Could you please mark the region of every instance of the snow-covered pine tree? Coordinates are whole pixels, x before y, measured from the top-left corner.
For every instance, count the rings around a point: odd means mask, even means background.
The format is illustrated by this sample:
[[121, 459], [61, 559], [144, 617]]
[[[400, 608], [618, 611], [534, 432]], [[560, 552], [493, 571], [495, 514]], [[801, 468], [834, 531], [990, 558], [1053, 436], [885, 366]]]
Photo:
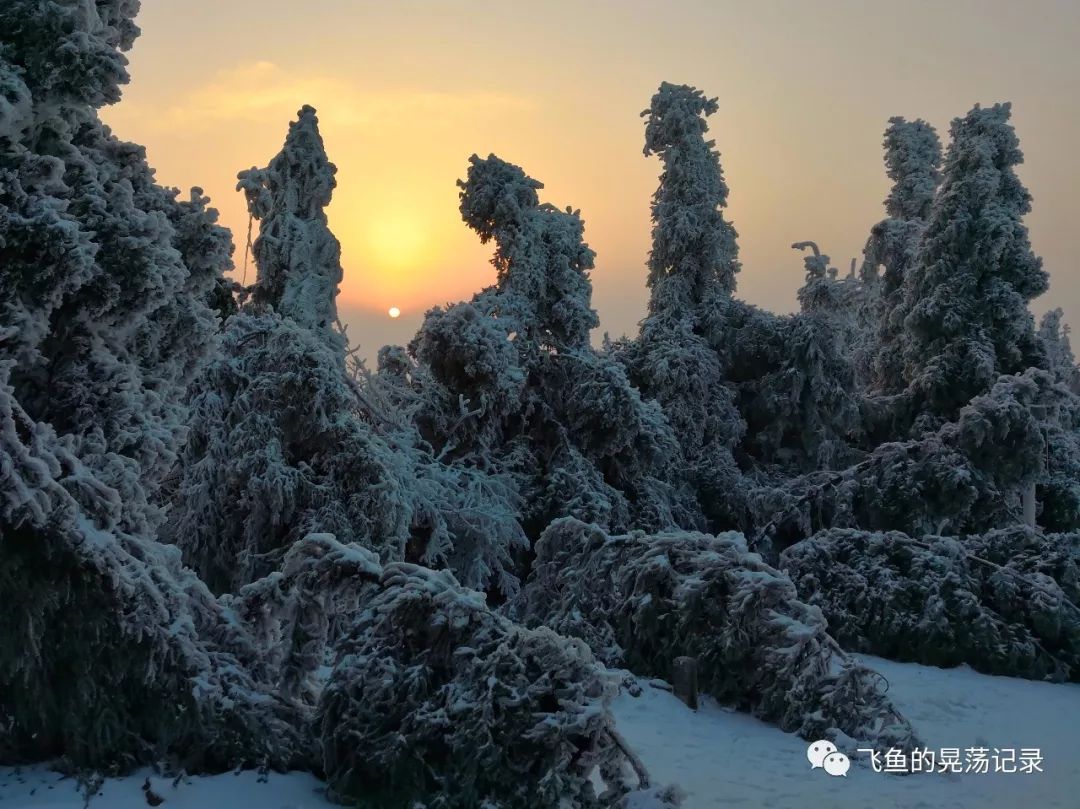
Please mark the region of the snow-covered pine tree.
[[234, 591], [276, 570], [294, 543], [310, 533], [327, 533], [377, 551], [385, 561], [406, 559], [437, 567], [449, 566], [468, 585], [510, 594], [518, 587], [510, 551], [527, 543], [516, 515], [517, 495], [503, 478], [484, 469], [462, 467], [434, 454], [411, 422], [419, 398], [408, 388], [414, 373], [407, 356], [400, 356], [396, 372], [373, 379], [346, 349], [345, 335], [337, 330], [335, 297], [341, 274], [338, 243], [328, 229], [324, 209], [334, 185], [334, 168], [325, 155], [314, 110], [305, 106], [290, 129], [282, 152], [265, 169], [242, 172], [240, 186], [261, 225], [254, 252], [259, 271], [252, 302], [230, 319], [222, 338], [223, 356], [199, 379], [193, 399], [194, 418], [177, 497], [164, 537], [181, 545], [188, 559], [216, 592]]
[[705, 139], [708, 128], [705, 118], [718, 110], [717, 98], [708, 98], [697, 88], [663, 82], [642, 115], [646, 120], [644, 154], [660, 156], [664, 169], [652, 202], [653, 244], [649, 259], [650, 313], [672, 317], [681, 312], [693, 317], [701, 306], [715, 303], [734, 292], [740, 265], [738, 259], [737, 232], [721, 213], [727, 204], [728, 189], [714, 141]]
[[889, 119], [884, 142], [886, 172], [893, 183], [885, 202], [886, 217], [871, 229], [863, 251], [863, 265], [860, 273], [866, 292], [862, 321], [867, 331], [861, 357], [863, 380], [877, 392], [896, 393], [904, 388], [903, 361], [896, 348], [904, 327], [902, 320], [896, 318], [896, 309], [901, 303], [905, 273], [914, 262], [941, 177], [942, 147], [935, 128], [921, 118], [911, 122], [896, 116]]
[[[7, 210], [5, 284], [0, 292], [5, 322], [13, 327], [4, 347], [20, 360], [10, 376], [20, 402], [31, 416], [88, 445], [79, 455], [103, 476], [118, 474], [116, 455], [138, 464], [144, 490], [150, 495], [172, 465], [183, 436], [183, 393], [192, 373], [209, 352], [217, 326], [205, 298], [209, 275], [226, 267], [191, 269], [184, 261], [170, 217], [176, 210], [175, 193], [156, 185], [142, 147], [118, 141], [100, 121], [93, 107], [119, 99], [119, 86], [128, 79], [121, 50], [129, 47], [138, 31], [131, 19], [138, 3], [54, 4], [40, 8], [18, 1], [2, 10], [5, 97], [13, 100], [0, 126], [4, 161], [3, 204]], [[52, 61], [41, 56], [62, 44], [63, 58]]]
[[1047, 359], [1037, 338], [1028, 302], [1047, 289], [1047, 275], [1031, 248], [1023, 218], [1031, 208], [1031, 197], [1013, 169], [1023, 160], [1018, 140], [1010, 121], [1011, 106], [1007, 103], [984, 108], [978, 106], [951, 124], [952, 139], [943, 168], [941, 186], [932, 205], [917, 260], [905, 273], [902, 305], [897, 316], [903, 318], [907, 335], [901, 350], [918, 431], [953, 418], [974, 397], [989, 391], [1000, 375], [1020, 373], [1030, 367], [1046, 368]]
[[342, 347], [341, 335], [335, 330], [337, 322], [336, 295], [343, 275], [340, 259], [340, 244], [329, 229], [325, 211], [336, 185], [336, 167], [327, 157], [314, 108], [305, 105], [291, 124], [282, 151], [263, 169], [253, 168], [239, 173], [237, 188], [245, 193], [250, 215], [259, 221], [259, 235], [253, 245], [253, 255], [259, 273], [253, 291], [254, 302], [272, 307], [278, 314], [320, 334], [336, 348]]
[[19, 759], [66, 757], [76, 767], [126, 766], [174, 755], [194, 769], [264, 760], [274, 766], [298, 765], [306, 758], [287, 705], [265, 695], [256, 646], [171, 549], [154, 541], [157, 487], [174, 460], [184, 432], [184, 386], [212, 344], [216, 323], [204, 300], [218, 260], [178, 234], [176, 193], [157, 186], [140, 147], [118, 141], [98, 119], [97, 107], [116, 101], [127, 78], [124, 54], [138, 33], [133, 0], [41, 2], [13, 0], [0, 7], [0, 403], [0, 602], [0, 711], [5, 723], [0, 752]]
[[694, 87], [663, 82], [642, 117], [646, 117], [644, 154], [659, 156], [664, 166], [652, 203], [652, 246], [648, 263], [649, 306], [638, 339], [613, 344], [613, 355], [626, 366], [632, 383], [661, 406], [678, 437], [694, 491], [710, 521], [729, 526], [739, 521], [739, 473], [731, 453], [745, 429], [734, 403], [732, 390], [724, 384], [724, 367], [709, 341], [720, 342], [717, 334], [730, 327], [726, 319], [739, 268], [736, 229], [722, 216], [729, 194], [714, 141], [706, 139], [706, 117], [716, 112], [719, 104]]
[[[320, 702], [316, 724], [322, 740], [323, 766], [335, 796], [378, 809], [403, 806], [457, 809], [491, 806], [507, 809], [621, 809], [635, 780], [634, 763], [618, 736], [609, 707], [616, 689], [582, 641], [564, 638], [545, 628], [526, 629], [487, 609], [482, 594], [462, 588], [450, 574], [399, 563], [385, 567], [378, 592], [366, 602], [345, 642]], [[656, 806], [677, 806], [672, 793]], [[601, 793], [593, 779], [594, 770], [603, 784]]]
[[889, 118], [883, 142], [886, 171], [893, 184], [885, 201], [886, 218], [873, 227], [864, 249], [864, 259], [860, 275], [866, 292], [860, 314], [863, 337], [857, 364], [861, 382], [875, 393], [895, 394], [901, 391], [905, 384], [900, 346], [905, 329], [897, 308], [901, 302], [904, 277], [914, 262], [940, 180], [941, 146], [936, 130], [922, 119], [908, 121], [901, 117]]
[[530, 626], [546, 626], [569, 636], [583, 638], [606, 665], [624, 666], [641, 675], [670, 678], [676, 657], [696, 657], [703, 692], [807, 738], [854, 739], [885, 747], [908, 747], [916, 742], [912, 728], [877, 688], [877, 675], [844, 654], [829, 635], [822, 613], [800, 600], [790, 579], [748, 550], [742, 535], [732, 532], [714, 536], [678, 531], [649, 535], [639, 531], [618, 537], [571, 518], [554, 521], [537, 544], [535, 567], [520, 595], [509, 606], [509, 613]]
[[404, 458], [394, 453], [379, 430], [378, 413], [365, 413], [346, 374], [345, 339], [336, 329], [336, 296], [341, 273], [338, 242], [327, 229], [324, 209], [334, 185], [334, 168], [326, 157], [313, 108], [304, 107], [291, 127], [282, 152], [264, 169], [241, 172], [239, 188], [246, 193], [251, 213], [261, 221], [255, 252], [258, 271], [254, 302], [230, 319], [222, 336], [222, 354], [197, 382], [192, 399], [193, 418], [176, 499], [162, 538], [180, 544], [186, 559], [216, 592], [235, 591], [275, 570], [289, 547], [309, 533], [332, 533], [344, 542], [356, 542], [391, 558], [403, 558], [411, 515]]
[[430, 311], [410, 348], [421, 369], [413, 381], [426, 403], [417, 416], [422, 434], [447, 461], [514, 477], [523, 503], [521, 521], [533, 538], [555, 517], [570, 513], [614, 527], [637, 523], [664, 527], [694, 517], [692, 504], [681, 490], [673, 460], [678, 446], [657, 405], [643, 402], [617, 362], [592, 350], [587, 339], [597, 320], [590, 303], [593, 253], [583, 241], [583, 223], [578, 213], [540, 204], [537, 191], [542, 186], [517, 167], [491, 155], [484, 160], [474, 156], [461, 192], [461, 215], [484, 241], [495, 240], [497, 282], [468, 302]]

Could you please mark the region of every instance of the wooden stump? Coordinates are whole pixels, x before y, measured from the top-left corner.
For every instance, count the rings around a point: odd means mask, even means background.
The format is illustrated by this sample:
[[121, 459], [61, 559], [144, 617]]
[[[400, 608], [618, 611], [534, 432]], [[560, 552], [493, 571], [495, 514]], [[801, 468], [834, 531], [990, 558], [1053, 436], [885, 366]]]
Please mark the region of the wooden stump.
[[690, 708], [696, 711], [698, 707], [698, 661], [694, 657], [681, 656], [674, 660], [672, 679], [673, 693]]

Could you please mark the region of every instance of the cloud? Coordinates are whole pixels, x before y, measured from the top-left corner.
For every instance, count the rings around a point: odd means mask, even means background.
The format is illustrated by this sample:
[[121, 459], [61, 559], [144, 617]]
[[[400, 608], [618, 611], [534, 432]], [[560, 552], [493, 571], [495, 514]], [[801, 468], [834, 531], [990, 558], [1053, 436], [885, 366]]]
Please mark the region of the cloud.
[[483, 113], [528, 112], [536, 107], [529, 98], [490, 92], [447, 93], [413, 89], [368, 90], [347, 79], [315, 73], [308, 74], [287, 70], [272, 62], [260, 61], [240, 65], [218, 72], [209, 82], [186, 93], [178, 100], [158, 102], [155, 98], [123, 102], [116, 110], [120, 117], [136, 118], [142, 123], [164, 128], [183, 127], [187, 129], [216, 128], [227, 122], [260, 120], [290, 114], [304, 104], [315, 106], [324, 122], [337, 126], [362, 126], [378, 122], [420, 118], [452, 120]]

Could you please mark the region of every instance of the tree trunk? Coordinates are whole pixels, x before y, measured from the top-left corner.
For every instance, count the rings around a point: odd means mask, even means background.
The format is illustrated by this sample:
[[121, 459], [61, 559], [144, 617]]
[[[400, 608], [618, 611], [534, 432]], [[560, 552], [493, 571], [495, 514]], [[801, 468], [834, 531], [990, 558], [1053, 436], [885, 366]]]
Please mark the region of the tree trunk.
[[1037, 509], [1036, 492], [1036, 485], [1032, 482], [1023, 492], [1022, 496], [1023, 516], [1024, 524], [1032, 528], [1036, 528], [1036, 513]]

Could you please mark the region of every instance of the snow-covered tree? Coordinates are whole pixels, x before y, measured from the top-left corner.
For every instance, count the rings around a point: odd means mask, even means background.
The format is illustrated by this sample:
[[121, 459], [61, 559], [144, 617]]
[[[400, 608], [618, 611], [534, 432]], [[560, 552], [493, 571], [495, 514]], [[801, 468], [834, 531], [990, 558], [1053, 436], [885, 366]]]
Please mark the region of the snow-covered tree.
[[809, 739], [848, 738], [880, 745], [906, 747], [915, 743], [912, 728], [876, 687], [877, 676], [842, 652], [831, 637], [821, 612], [799, 600], [791, 580], [748, 550], [743, 536], [732, 532], [715, 536], [684, 532], [611, 536], [595, 526], [567, 518], [551, 524], [537, 544], [535, 567], [521, 594], [510, 604], [510, 612], [529, 626], [546, 626], [564, 634], [585, 639], [605, 664], [626, 667], [644, 676], [670, 677], [677, 657], [697, 658], [702, 691]]
[[292, 544], [310, 533], [332, 533], [345, 542], [356, 542], [377, 551], [386, 558], [403, 558], [411, 514], [403, 458], [396, 456], [372, 423], [360, 418], [358, 402], [345, 374], [343, 355], [328, 345], [324, 335], [276, 313], [251, 310], [232, 316], [222, 336], [222, 354], [196, 383], [191, 403], [192, 423], [174, 503], [162, 539], [181, 545], [186, 559], [216, 592], [234, 591], [276, 569]]
[[335, 345], [341, 342], [335, 327], [337, 323], [336, 295], [342, 278], [339, 243], [329, 229], [325, 211], [336, 185], [336, 168], [327, 158], [315, 110], [305, 105], [290, 127], [283, 149], [264, 169], [253, 168], [239, 173], [238, 189], [245, 193], [250, 215], [260, 221], [259, 234], [253, 245], [253, 256], [258, 267], [258, 275], [253, 292], [254, 302], [271, 306], [280, 315], [318, 333]]
[[887, 174], [893, 185], [884, 203], [888, 217], [894, 220], [910, 221], [927, 220], [940, 180], [941, 146], [935, 129], [921, 118], [910, 122], [901, 117], [891, 117], [884, 136], [885, 163]]
[[[583, 642], [558, 636], [548, 629], [526, 629], [487, 609], [482, 594], [462, 588], [449, 573], [395, 563], [383, 570], [379, 592], [366, 602], [345, 642], [321, 699], [316, 721], [322, 744], [324, 769], [335, 796], [373, 807], [422, 806], [443, 809], [470, 809], [487, 806], [503, 809], [582, 809], [622, 807], [635, 778], [633, 759], [618, 736], [609, 707], [616, 689]], [[591, 776], [597, 770], [602, 785], [599, 789]]]
[[962, 535], [980, 533], [1022, 522], [1020, 493], [1047, 477], [1045, 435], [1070, 416], [1073, 398], [1045, 372], [1032, 368], [1022, 376], [1002, 377], [988, 394], [974, 398], [953, 421], [919, 438], [881, 444], [860, 462], [836, 471], [821, 470], [787, 480], [784, 486], [758, 489], [753, 503], [759, 532], [754, 545], [769, 537], [777, 551], [827, 528], [857, 528], [870, 531], [900, 531], [913, 536], [936, 534]]
[[861, 437], [861, 413], [855, 393], [855, 375], [852, 357], [860, 341], [855, 314], [863, 285], [850, 275], [842, 279], [813, 241], [793, 244], [793, 249], [812, 249], [804, 258], [805, 282], [798, 292], [802, 312], [780, 321], [780, 354], [774, 363], [759, 365], [754, 378], [739, 386], [748, 430], [745, 446], [760, 460], [793, 471], [843, 466], [853, 457], [851, 448]]
[[1045, 424], [1043, 429], [1046, 451], [1046, 472], [1037, 482], [1035, 497], [1038, 507], [1037, 524], [1050, 531], [1072, 531], [1080, 529], [1080, 371], [1071, 348], [1068, 325], [1062, 325], [1062, 309], [1055, 309], [1047, 312], [1041, 320], [1038, 335], [1046, 353], [1051, 371], [1059, 386], [1072, 395], [1063, 395], [1057, 408], [1056, 419]]
[[537, 193], [544, 185], [528, 176], [519, 167], [491, 156], [483, 160], [473, 155], [467, 179], [458, 183], [462, 190], [460, 210], [464, 222], [479, 235], [482, 244], [494, 239], [496, 251], [492, 262], [496, 270], [500, 317], [516, 321], [520, 327], [519, 338], [558, 350], [588, 346], [589, 334], [598, 324], [596, 313], [591, 307], [591, 285], [588, 274], [594, 265], [595, 254], [584, 241], [584, 225], [579, 212], [568, 208], [564, 213], [548, 204], [540, 205]]
[[521, 498], [521, 523], [534, 538], [554, 517], [570, 513], [614, 527], [639, 523], [658, 527], [693, 518], [693, 505], [682, 491], [673, 462], [678, 446], [657, 405], [643, 401], [618, 363], [588, 346], [588, 333], [597, 321], [590, 302], [593, 253], [583, 242], [583, 223], [577, 213], [539, 204], [537, 190], [543, 186], [516, 167], [491, 155], [487, 159], [473, 158], [461, 192], [462, 218], [485, 240], [495, 240], [497, 283], [463, 303], [430, 311], [409, 349], [420, 367], [412, 382], [425, 403], [416, 415], [423, 436], [447, 462], [512, 476]]
[[[126, 76], [119, 48], [128, 46], [135, 30], [129, 15], [138, 4], [121, 3], [37, 5], [18, 2], [4, 8], [4, 97], [16, 100], [2, 124], [0, 203], [4, 211], [4, 283], [0, 291], [1, 321], [12, 327], [4, 347], [17, 361], [10, 378], [22, 406], [33, 419], [49, 423], [87, 448], [77, 450], [87, 464], [107, 478], [118, 474], [120, 458], [137, 466], [142, 488], [149, 496], [172, 466], [183, 438], [184, 392], [191, 377], [211, 349], [217, 324], [207, 304], [207, 289], [226, 265], [213, 267], [206, 257], [185, 253], [171, 218], [178, 211], [173, 192], [156, 185], [142, 148], [116, 139], [88, 104], [115, 100]], [[64, 43], [62, 59], [44, 68], [58, 43]], [[77, 83], [75, 65], [86, 71]], [[113, 476], [111, 482], [123, 489], [125, 482]]]
[[389, 559], [403, 559], [412, 515], [407, 487], [407, 464], [379, 431], [379, 414], [365, 409], [346, 373], [345, 337], [338, 331], [335, 300], [341, 275], [338, 242], [328, 230], [324, 210], [334, 186], [334, 168], [326, 158], [313, 109], [305, 106], [290, 129], [282, 152], [265, 169], [242, 172], [240, 186], [262, 228], [254, 249], [258, 272], [253, 303], [230, 319], [222, 336], [222, 354], [196, 383], [191, 401], [193, 418], [174, 505], [162, 538], [180, 544], [186, 558], [216, 592], [234, 591], [276, 570], [288, 548], [309, 533], [328, 533], [373, 549]]
[[945, 667], [965, 663], [985, 673], [1040, 679], [1080, 681], [1080, 534], [1043, 535], [1023, 526], [963, 538], [932, 536], [914, 538], [898, 532], [881, 533], [844, 529], [827, 530], [785, 550], [779, 562], [796, 584], [801, 598], [823, 610], [834, 635], [847, 648], [895, 659]]
[[925, 416], [919, 423], [931, 425], [954, 417], [973, 397], [988, 392], [1000, 375], [1020, 373], [1030, 367], [1046, 367], [1047, 360], [1037, 337], [1027, 302], [1047, 289], [1047, 275], [1031, 248], [1022, 218], [1031, 208], [1031, 197], [1013, 169], [1023, 160], [1017, 137], [1009, 121], [1012, 109], [1008, 103], [976, 108], [951, 124], [952, 139], [942, 174], [942, 183], [931, 209], [917, 259], [904, 276], [902, 311], [907, 337], [901, 349], [914, 412]]
[[64, 756], [76, 767], [127, 766], [173, 756], [194, 767], [222, 767], [263, 760], [275, 766], [299, 765], [307, 758], [288, 705], [267, 696], [252, 640], [180, 560], [176, 550], [153, 541], [158, 485], [174, 461], [184, 434], [184, 387], [212, 346], [217, 324], [204, 298], [224, 266], [181, 236], [182, 205], [173, 192], [156, 185], [141, 148], [118, 140], [99, 121], [96, 108], [119, 99], [119, 88], [127, 79], [124, 55], [138, 31], [133, 22], [138, 2], [11, 2], [0, 7], [0, 324], [0, 599], [7, 605], [0, 622], [0, 712], [6, 721], [3, 750], [22, 759]]
[[240, 285], [224, 275], [235, 267], [232, 260], [233, 242], [231, 231], [218, 223], [219, 212], [208, 205], [210, 201], [201, 188], [191, 188], [190, 199], [178, 203], [176, 211], [170, 217], [176, 231], [176, 245], [189, 269], [189, 289], [203, 296], [222, 323], [238, 310], [234, 295]]
[[324, 210], [334, 183], [332, 166], [326, 158], [313, 109], [305, 106], [292, 126], [283, 150], [266, 169], [242, 172], [240, 185], [262, 227], [254, 253], [259, 267], [253, 302], [231, 318], [222, 337], [222, 355], [199, 380], [192, 401], [194, 417], [175, 505], [163, 537], [181, 545], [188, 559], [215, 591], [234, 591], [275, 571], [294, 544], [308, 534], [333, 534], [341, 541], [373, 549], [386, 561], [406, 559], [435, 567], [449, 566], [468, 585], [511, 594], [517, 587], [512, 551], [527, 544], [516, 514], [517, 493], [498, 472], [459, 465], [424, 442], [413, 422], [420, 398], [409, 386], [416, 373], [407, 355], [399, 351], [394, 364], [386, 351], [386, 370], [372, 379], [336, 327], [335, 297], [341, 272], [338, 243], [327, 228]]
[[723, 217], [728, 191], [714, 142], [705, 138], [708, 128], [705, 118], [718, 110], [717, 102], [693, 87], [662, 83], [649, 108], [641, 114], [646, 118], [644, 153], [661, 157], [663, 171], [652, 201], [652, 245], [648, 265], [649, 307], [638, 338], [613, 344], [613, 355], [626, 366], [632, 383], [648, 398], [656, 400], [677, 433], [692, 486], [708, 519], [728, 527], [739, 521], [738, 472], [731, 450], [741, 437], [745, 426], [735, 406], [733, 392], [725, 383], [725, 370], [713, 346], [728, 327], [726, 317], [739, 266], [735, 228]]
[[0, 589], [6, 607], [0, 619], [0, 712], [7, 720], [0, 749], [22, 761], [64, 757], [75, 767], [119, 768], [171, 758], [190, 770], [263, 763], [278, 767], [306, 766], [311, 754], [291, 707], [270, 695], [254, 639], [181, 563], [177, 550], [129, 532], [130, 508], [116, 489], [105, 484], [71, 452], [71, 442], [42, 423], [33, 421], [12, 396], [4, 365], [0, 383]]
[[378, 556], [361, 546], [341, 543], [331, 534], [309, 534], [289, 548], [278, 570], [241, 588], [235, 595], [226, 596], [223, 600], [251, 633], [253, 642], [262, 653], [260, 660], [278, 697], [298, 708], [298, 714], [308, 719], [322, 691], [323, 679], [320, 674], [338, 640], [377, 589], [382, 572]]
[[1080, 370], [1070, 342], [1071, 327], [1063, 322], [1064, 312], [1060, 307], [1046, 312], [1040, 321], [1038, 335], [1043, 345], [1050, 368], [1059, 382], [1078, 395], [1080, 395]]
[[518, 590], [517, 557], [528, 549], [528, 541], [521, 523], [523, 502], [512, 475], [489, 463], [473, 464], [475, 454], [458, 455], [454, 438], [436, 453], [417, 426], [431, 412], [429, 394], [442, 392], [428, 367], [414, 361], [402, 346], [384, 346], [379, 353], [377, 374], [371, 375], [360, 361], [353, 361], [354, 384], [380, 413], [393, 414], [392, 433], [395, 452], [404, 458], [410, 474], [407, 492], [411, 501], [412, 520], [404, 560], [435, 568], [449, 568], [460, 582], [473, 589], [489, 591], [503, 599]]
[[941, 145], [935, 129], [921, 118], [908, 122], [900, 116], [889, 119], [883, 142], [886, 171], [893, 185], [885, 201], [886, 218], [873, 227], [865, 247], [861, 278], [866, 292], [862, 311], [863, 343], [859, 348], [859, 366], [863, 383], [876, 392], [897, 393], [904, 388], [903, 359], [898, 347], [903, 340], [904, 326], [898, 308], [902, 300], [904, 277], [915, 260], [940, 180]]
[[646, 120], [644, 155], [659, 155], [664, 168], [652, 202], [653, 244], [649, 259], [650, 313], [672, 316], [681, 312], [691, 316], [703, 304], [712, 304], [734, 292], [739, 265], [735, 228], [723, 217], [722, 210], [726, 207], [728, 192], [714, 141], [704, 139], [709, 127], [704, 119], [718, 110], [717, 100], [692, 87], [664, 82], [653, 97], [650, 107], [641, 114]]

